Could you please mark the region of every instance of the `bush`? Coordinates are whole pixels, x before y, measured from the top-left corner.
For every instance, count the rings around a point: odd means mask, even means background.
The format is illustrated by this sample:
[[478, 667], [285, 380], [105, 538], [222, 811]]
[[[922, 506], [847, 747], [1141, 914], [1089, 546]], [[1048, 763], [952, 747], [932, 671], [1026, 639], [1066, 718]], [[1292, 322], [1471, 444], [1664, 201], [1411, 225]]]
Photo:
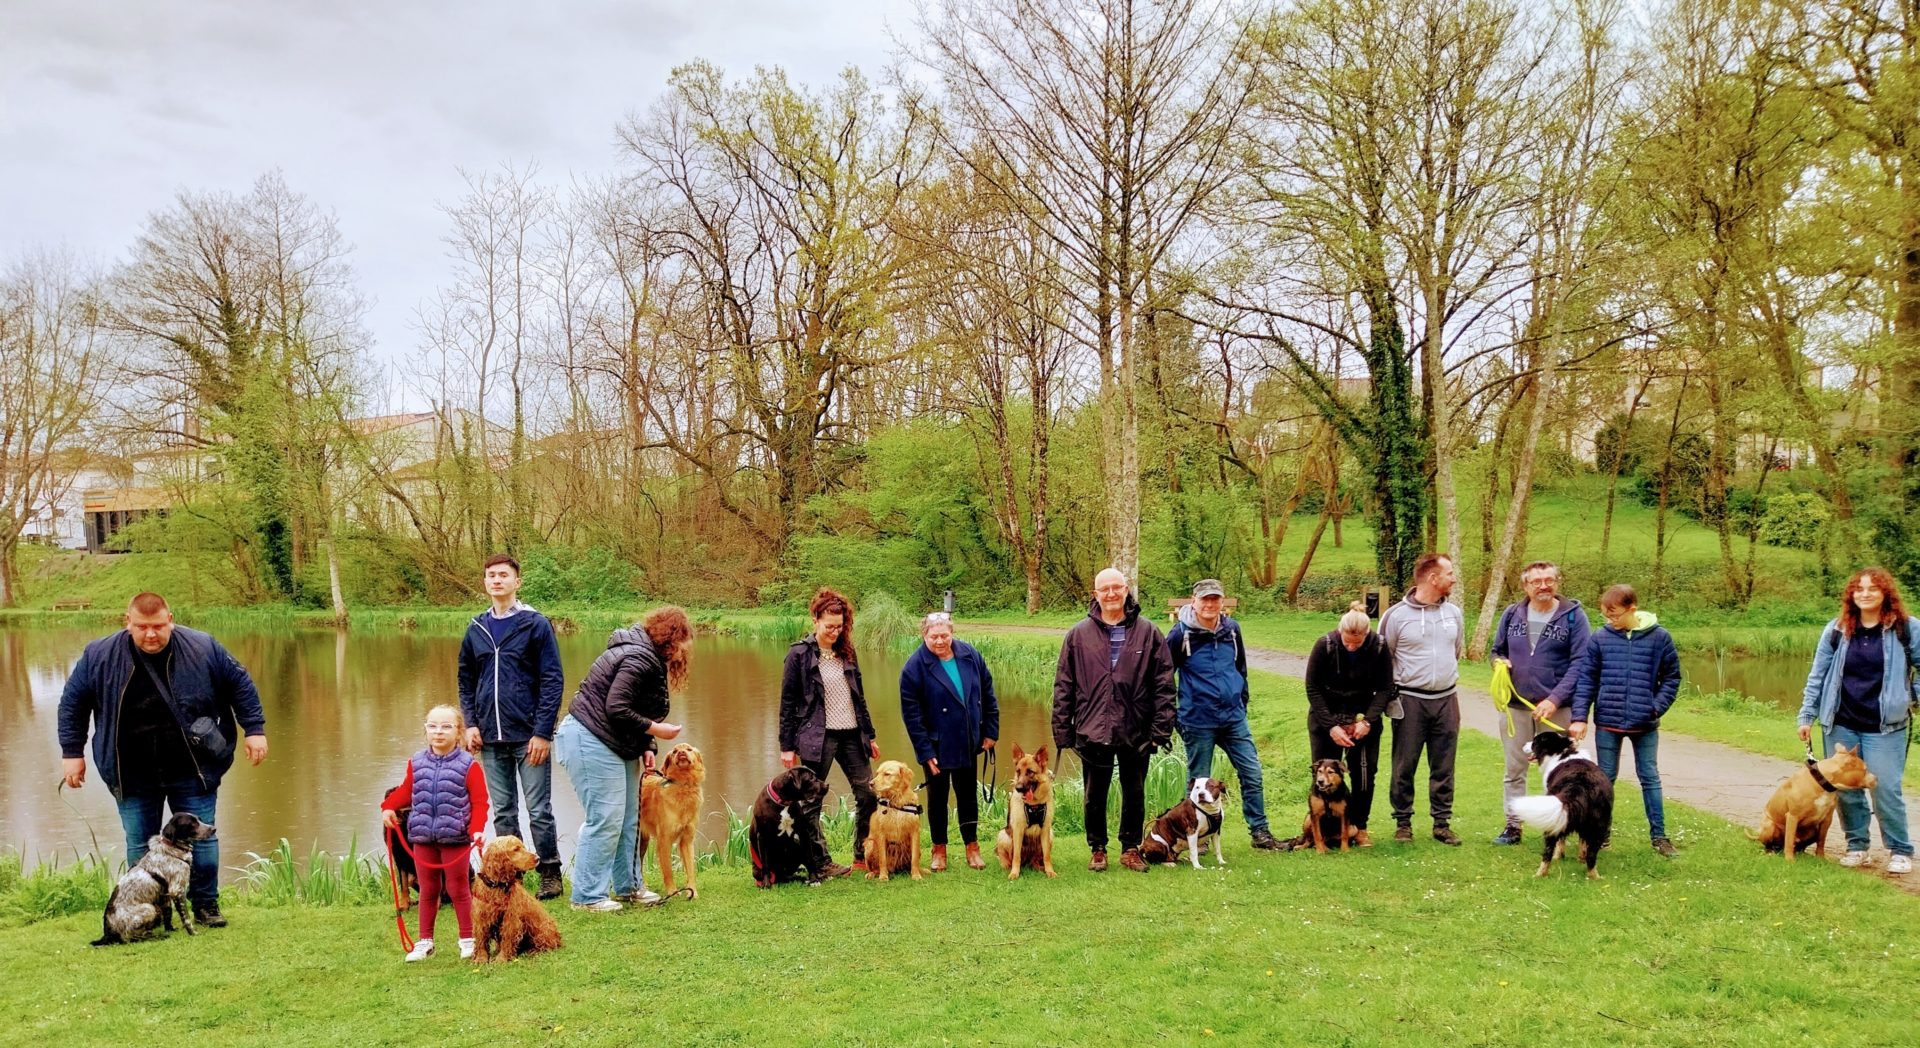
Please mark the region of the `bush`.
[[520, 595], [527, 603], [537, 606], [559, 603], [578, 604], [626, 604], [645, 599], [639, 589], [637, 569], [611, 550], [598, 546], [575, 550], [562, 546], [539, 546], [526, 550], [518, 557], [525, 583]]
[[1815, 550], [1819, 547], [1833, 519], [1831, 507], [1823, 496], [1808, 492], [1777, 494], [1766, 501], [1759, 532], [1761, 541], [1771, 545], [1804, 550]]

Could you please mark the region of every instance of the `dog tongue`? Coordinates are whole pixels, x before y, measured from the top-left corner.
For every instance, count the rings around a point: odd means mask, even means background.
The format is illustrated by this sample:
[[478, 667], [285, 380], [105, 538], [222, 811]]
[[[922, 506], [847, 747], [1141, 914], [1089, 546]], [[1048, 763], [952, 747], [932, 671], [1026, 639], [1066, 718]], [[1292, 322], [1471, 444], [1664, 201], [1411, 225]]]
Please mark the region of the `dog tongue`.
[[1031, 790], [1028, 790], [1023, 792], [1023, 798], [1025, 802], [1030, 804], [1034, 802], [1035, 795], [1035, 791]]

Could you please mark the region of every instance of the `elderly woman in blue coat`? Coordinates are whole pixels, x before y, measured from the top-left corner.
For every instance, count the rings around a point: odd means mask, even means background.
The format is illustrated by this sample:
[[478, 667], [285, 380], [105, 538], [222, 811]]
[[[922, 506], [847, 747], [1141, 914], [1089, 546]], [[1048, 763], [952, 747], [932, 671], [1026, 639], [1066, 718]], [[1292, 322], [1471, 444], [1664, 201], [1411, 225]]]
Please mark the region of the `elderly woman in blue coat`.
[[942, 872], [947, 864], [947, 794], [950, 786], [957, 798], [959, 827], [969, 868], [984, 869], [977, 838], [978, 802], [975, 755], [994, 748], [998, 732], [998, 708], [991, 674], [978, 651], [953, 637], [951, 616], [943, 611], [928, 614], [922, 622], [923, 643], [904, 665], [900, 680], [902, 717], [917, 758], [926, 773], [927, 815], [932, 844], [931, 871]]
[[1577, 741], [1585, 735], [1590, 718], [1595, 727], [1595, 751], [1601, 770], [1613, 782], [1626, 741], [1631, 739], [1653, 850], [1670, 859], [1676, 853], [1664, 826], [1663, 796], [1658, 767], [1658, 722], [1676, 698], [1682, 674], [1674, 641], [1652, 613], [1638, 610], [1635, 589], [1622, 583], [1609, 588], [1600, 599], [1606, 626], [1593, 632], [1576, 670], [1570, 736]]
[[[1909, 834], [1902, 785], [1913, 706], [1920, 701], [1920, 686], [1911, 669], [1920, 663], [1920, 620], [1909, 617], [1892, 576], [1881, 567], [1861, 569], [1848, 581], [1838, 617], [1827, 625], [1817, 646], [1798, 718], [1799, 738], [1809, 742], [1812, 724], [1821, 725], [1825, 756], [1831, 756], [1838, 744], [1856, 750], [1878, 781], [1872, 792], [1871, 814], [1879, 820], [1882, 840], [1890, 853], [1886, 871], [1897, 876], [1912, 873], [1914, 847]], [[1838, 804], [1847, 844], [1842, 866], [1869, 866], [1869, 806], [1861, 791], [1841, 791]]]

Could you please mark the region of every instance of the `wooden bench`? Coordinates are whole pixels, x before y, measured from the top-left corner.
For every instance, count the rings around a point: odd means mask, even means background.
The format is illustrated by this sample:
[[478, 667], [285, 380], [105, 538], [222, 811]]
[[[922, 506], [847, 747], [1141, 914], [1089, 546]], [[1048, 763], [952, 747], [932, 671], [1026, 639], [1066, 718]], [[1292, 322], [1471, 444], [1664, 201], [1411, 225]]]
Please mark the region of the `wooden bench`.
[[65, 598], [54, 601], [53, 610], [62, 611], [87, 610], [91, 608], [91, 600], [83, 598]]
[[[1180, 609], [1194, 603], [1193, 598], [1189, 597], [1167, 599], [1168, 614], [1169, 621], [1176, 619]], [[1236, 609], [1239, 602], [1237, 598], [1231, 597], [1223, 597], [1221, 607], [1223, 613], [1230, 613]]]

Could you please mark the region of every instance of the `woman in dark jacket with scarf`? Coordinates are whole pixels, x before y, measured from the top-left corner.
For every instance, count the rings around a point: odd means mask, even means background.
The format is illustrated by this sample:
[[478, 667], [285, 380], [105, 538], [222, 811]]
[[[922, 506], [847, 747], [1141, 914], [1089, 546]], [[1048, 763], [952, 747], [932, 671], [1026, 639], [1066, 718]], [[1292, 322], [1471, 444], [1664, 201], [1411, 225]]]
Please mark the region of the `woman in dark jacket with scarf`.
[[1316, 641], [1310, 653], [1305, 676], [1311, 756], [1313, 760], [1332, 759], [1345, 761], [1351, 794], [1347, 809], [1349, 821], [1357, 830], [1356, 844], [1363, 848], [1372, 846], [1367, 828], [1376, 777], [1380, 744], [1379, 726], [1393, 697], [1392, 657], [1381, 637], [1373, 631], [1363, 606], [1356, 602], [1338, 622], [1338, 628]]
[[909, 658], [900, 675], [902, 718], [926, 777], [928, 821], [932, 844], [931, 871], [942, 872], [947, 866], [947, 795], [950, 784], [957, 800], [959, 826], [969, 868], [984, 869], [977, 839], [978, 801], [975, 757], [981, 751], [994, 749], [998, 732], [998, 708], [991, 674], [977, 650], [953, 637], [951, 616], [943, 611], [926, 615], [922, 627], [923, 645]]
[[684, 685], [691, 650], [691, 628], [685, 612], [676, 606], [653, 610], [636, 626], [615, 631], [583, 680], [568, 713], [555, 732], [554, 753], [579, 798], [585, 815], [574, 857], [571, 902], [575, 909], [606, 913], [622, 909], [621, 899], [645, 903], [659, 897], [645, 888], [635, 857], [639, 813], [638, 762], [651, 767], [656, 739], [674, 739], [682, 729], [663, 720], [669, 713], [669, 692]]
[[[810, 604], [811, 632], [789, 649], [783, 672], [778, 728], [781, 763], [787, 769], [803, 764], [824, 780], [837, 760], [850, 783], [856, 806], [855, 847], [866, 838], [876, 799], [871, 787], [871, 762], [881, 758], [867, 707], [853, 641], [853, 612], [848, 599], [829, 588], [822, 588]], [[823, 831], [815, 838], [816, 862], [822, 877], [842, 876], [865, 866], [862, 860], [849, 867], [831, 863]]]

